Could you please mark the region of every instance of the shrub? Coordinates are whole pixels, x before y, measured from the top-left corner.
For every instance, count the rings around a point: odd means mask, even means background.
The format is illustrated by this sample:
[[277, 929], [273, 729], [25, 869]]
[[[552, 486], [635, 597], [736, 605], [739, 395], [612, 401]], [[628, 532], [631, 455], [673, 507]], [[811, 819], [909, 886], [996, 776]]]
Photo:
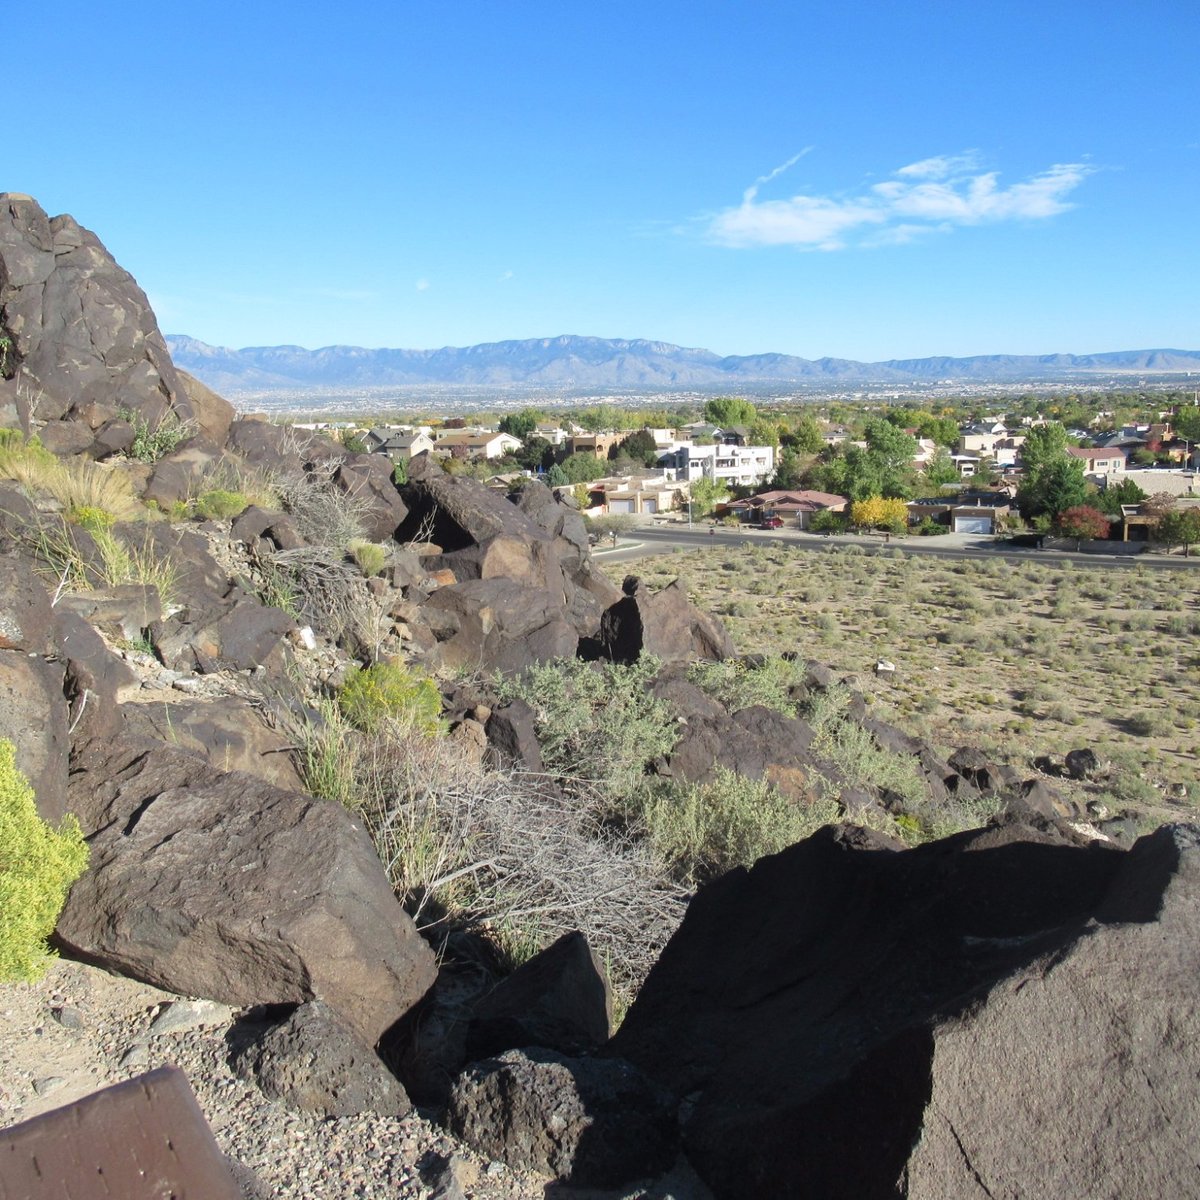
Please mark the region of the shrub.
[[352, 672], [338, 695], [338, 704], [341, 712], [354, 727], [365, 732], [375, 731], [386, 721], [395, 722], [405, 728], [431, 735], [441, 732], [441, 695], [432, 679], [415, 674], [402, 664], [391, 662], [379, 662]]
[[203, 519], [214, 519], [221, 520], [230, 519], [240, 515], [249, 505], [249, 499], [240, 492], [216, 488], [203, 493], [195, 500], [195, 513]]
[[719, 767], [713, 782], [691, 785], [665, 785], [652, 792], [637, 814], [653, 852], [679, 881], [693, 887], [738, 866], [749, 866], [762, 857], [784, 849], [838, 818], [838, 803], [828, 798], [805, 804], [786, 799], [765, 780], [752, 780]]
[[38, 817], [32, 788], [15, 763], [15, 748], [9, 740], [0, 738], [0, 982], [36, 980], [53, 955], [46, 944], [71, 885], [87, 866], [88, 850], [77, 822], [68, 814], [56, 830]]
[[646, 656], [632, 665], [561, 660], [533, 667], [517, 678], [497, 681], [501, 699], [521, 698], [533, 707], [538, 738], [545, 767], [575, 791], [594, 790], [603, 800], [623, 802], [642, 784], [648, 762], [672, 749], [677, 737], [670, 705], [650, 694], [648, 687], [659, 669], [659, 662]]
[[789, 689], [803, 682], [805, 669], [802, 663], [771, 656], [759, 666], [748, 666], [736, 660], [695, 663], [689, 670], [688, 679], [721, 703], [731, 713], [755, 705], [762, 705], [791, 717], [796, 714], [796, 705], [789, 695]]
[[134, 438], [129, 451], [131, 457], [145, 463], [153, 463], [175, 450], [181, 442], [191, 434], [191, 428], [172, 414], [163, 417], [153, 429], [145, 416], [132, 410], [122, 409], [119, 414], [134, 428]]
[[380, 574], [386, 565], [388, 556], [386, 548], [382, 545], [366, 541], [362, 539], [355, 539], [350, 542], [348, 549], [364, 576], [370, 577]]
[[109, 530], [116, 521], [115, 515], [102, 508], [87, 505], [76, 508], [69, 509], [66, 514], [67, 521], [83, 528], [93, 533]]

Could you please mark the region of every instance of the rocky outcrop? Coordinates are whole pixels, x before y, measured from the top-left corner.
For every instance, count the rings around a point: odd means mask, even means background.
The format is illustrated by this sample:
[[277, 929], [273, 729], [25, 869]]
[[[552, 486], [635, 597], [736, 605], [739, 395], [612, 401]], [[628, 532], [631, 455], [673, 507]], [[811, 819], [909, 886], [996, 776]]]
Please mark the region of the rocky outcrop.
[[1200, 832], [1191, 827], [1165, 827], [1125, 853], [1095, 845], [1082, 848], [1058, 831], [1011, 826], [962, 835], [905, 852], [852, 828], [830, 829], [701, 891], [610, 1046], [690, 1105], [683, 1136], [689, 1157], [716, 1195], [841, 1198], [1054, 1195], [1102, 1197], [1191, 1194], [1195, 1180], [1193, 1113], [1200, 1058], [1195, 981], [1199, 960]]
[[731, 639], [717, 620], [691, 604], [677, 580], [653, 593], [636, 577], [630, 576], [624, 582], [624, 598], [605, 610], [601, 622], [599, 637], [604, 657], [620, 663], [632, 663], [643, 655], [651, 655], [665, 662], [688, 662], [698, 658], [716, 660], [733, 657], [735, 652]]
[[170, 414], [182, 421], [193, 420], [196, 412], [174, 367], [147, 298], [133, 278], [114, 261], [97, 238], [68, 215], [50, 218], [32, 198], [16, 193], [0, 193], [0, 330], [12, 340], [11, 362], [19, 369], [19, 385], [35, 398], [33, 416], [42, 420], [59, 420], [74, 407], [89, 403], [131, 409], [155, 427]]
[[345, 810], [331, 803], [282, 791], [244, 774], [218, 772], [201, 759], [165, 745], [125, 737], [112, 744], [91, 745], [75, 755], [69, 800], [90, 840], [91, 868], [73, 889], [58, 926], [59, 942], [73, 955], [182, 994], [205, 996], [230, 1004], [299, 1003], [320, 998], [370, 1045], [421, 998], [434, 980], [434, 958], [393, 895], [370, 839]]

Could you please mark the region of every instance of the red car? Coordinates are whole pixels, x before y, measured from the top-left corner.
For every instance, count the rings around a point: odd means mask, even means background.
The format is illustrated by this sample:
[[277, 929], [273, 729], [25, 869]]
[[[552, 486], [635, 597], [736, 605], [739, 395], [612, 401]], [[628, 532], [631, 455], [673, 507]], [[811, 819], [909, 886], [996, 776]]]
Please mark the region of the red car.
[[781, 517], [772, 515], [764, 517], [760, 523], [760, 527], [764, 529], [777, 529], [783, 527], [784, 522]]

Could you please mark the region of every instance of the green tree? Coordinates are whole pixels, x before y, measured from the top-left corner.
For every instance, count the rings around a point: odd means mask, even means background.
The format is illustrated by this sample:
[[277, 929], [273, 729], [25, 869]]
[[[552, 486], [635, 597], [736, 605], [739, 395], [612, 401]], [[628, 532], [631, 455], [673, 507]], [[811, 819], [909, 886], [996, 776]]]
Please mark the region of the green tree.
[[565, 486], [571, 482], [562, 465], [554, 463], [547, 470], [544, 481], [548, 487], [560, 487]]
[[1190, 546], [1200, 541], [1200, 509], [1190, 508], [1174, 508], [1164, 512], [1152, 529], [1153, 539], [1169, 547], [1176, 545], [1184, 545], [1185, 557], [1190, 555]]
[[780, 443], [780, 428], [778, 423], [761, 418], [757, 418], [750, 426], [749, 437], [751, 445], [778, 447]]
[[522, 446], [514, 455], [516, 461], [523, 469], [536, 472], [542, 469], [548, 461], [553, 461], [553, 447], [548, 440], [536, 435], [531, 435], [526, 437]]
[[1146, 499], [1146, 493], [1132, 480], [1124, 479], [1117, 483], [1108, 485], [1097, 499], [1096, 506], [1102, 512], [1110, 516], [1121, 516], [1122, 505], [1134, 505], [1139, 504]]
[[1018, 489], [1017, 502], [1022, 514], [1027, 520], [1039, 515], [1046, 515], [1052, 518], [1065, 510], [1084, 503], [1087, 495], [1083, 461], [1064, 455], [1041, 465], [1034, 474], [1027, 476]]
[[689, 490], [692, 504], [692, 512], [694, 516], [702, 517], [712, 512], [718, 504], [729, 498], [730, 492], [724, 481], [701, 478], [691, 482]]
[[918, 437], [935, 441], [940, 445], [953, 449], [957, 444], [960, 436], [958, 423], [952, 417], [937, 417], [929, 413], [921, 413], [916, 424]]
[[746, 399], [738, 397], [717, 397], [707, 402], [704, 407], [705, 419], [723, 428], [733, 425], [751, 425], [758, 414], [754, 405]]
[[647, 430], [638, 430], [610, 448], [608, 458], [612, 461], [623, 456], [634, 461], [643, 466], [651, 466], [657, 461], [659, 452], [653, 435]]
[[573, 483], [587, 483], [602, 477], [606, 470], [606, 464], [601, 462], [593, 452], [580, 452], [566, 456], [561, 466], [568, 482]]
[[1179, 408], [1173, 419], [1172, 423], [1176, 436], [1188, 442], [1200, 442], [1200, 407], [1188, 405]]
[[801, 414], [790, 430], [782, 433], [780, 442], [783, 446], [792, 448], [801, 453], [811, 455], [820, 453], [826, 446], [819, 422], [808, 412]]
[[947, 448], [940, 444], [926, 462], [923, 473], [925, 483], [934, 488], [940, 488], [945, 485], [957, 483], [959, 479], [959, 474]]
[[772, 480], [771, 486], [778, 489], [792, 490], [800, 487], [804, 469], [799, 455], [796, 450], [790, 447], [785, 447], [781, 451], [777, 460], [775, 474]]
[[524, 440], [534, 431], [539, 421], [543, 419], [545, 413], [533, 408], [525, 408], [515, 413], [506, 415], [499, 422], [499, 431]]
[[1029, 430], [1020, 452], [1021, 463], [1028, 477], [1032, 477], [1044, 467], [1066, 456], [1069, 442], [1064, 426], [1057, 422], [1049, 422], [1043, 425], [1034, 426]]

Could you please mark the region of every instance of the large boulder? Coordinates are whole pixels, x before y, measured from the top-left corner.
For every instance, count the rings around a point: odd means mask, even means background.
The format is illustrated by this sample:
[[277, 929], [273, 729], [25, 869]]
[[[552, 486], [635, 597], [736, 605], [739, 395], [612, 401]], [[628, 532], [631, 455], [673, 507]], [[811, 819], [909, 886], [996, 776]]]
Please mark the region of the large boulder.
[[80, 748], [74, 757], [69, 799], [89, 838], [92, 865], [73, 888], [58, 925], [58, 941], [67, 953], [182, 994], [207, 997], [235, 1005], [298, 1003], [320, 998], [369, 1045], [411, 1008], [434, 982], [434, 957], [395, 898], [368, 835], [341, 806], [275, 788], [247, 774], [218, 772], [207, 762], [172, 746], [125, 737]]
[[349, 458], [340, 465], [334, 477], [334, 485], [362, 505], [364, 533], [369, 540], [381, 542], [388, 541], [408, 515], [408, 510], [392, 479], [393, 465], [385, 454], [358, 454]]
[[718, 1197], [766, 1196], [856, 1200], [947, 1197], [1191, 1195], [1195, 1190], [1195, 1115], [1200, 1109], [1200, 830], [1167, 826], [1126, 851], [1073, 844], [1057, 830], [1005, 826], [902, 851], [863, 831], [829, 829], [746, 870], [733, 871], [699, 893], [610, 1046], [690, 1105], [683, 1138], [690, 1159]]
[[718, 660], [734, 656], [735, 651], [731, 640], [719, 621], [693, 606], [677, 580], [653, 593], [637, 577], [629, 576], [623, 584], [624, 597], [605, 611], [601, 620], [599, 637], [605, 657], [619, 663], [631, 663], [648, 654], [666, 662], [689, 661], [697, 657]]
[[13, 359], [20, 365], [23, 385], [36, 399], [33, 415], [42, 420], [58, 421], [76, 402], [95, 401], [131, 408], [155, 426], [169, 414], [182, 421], [192, 420], [194, 409], [173, 366], [163, 338], [144, 292], [127, 272], [118, 266], [97, 238], [68, 215], [49, 218], [33, 198], [18, 193], [2, 193], [0, 205], [0, 331], [11, 338]]

